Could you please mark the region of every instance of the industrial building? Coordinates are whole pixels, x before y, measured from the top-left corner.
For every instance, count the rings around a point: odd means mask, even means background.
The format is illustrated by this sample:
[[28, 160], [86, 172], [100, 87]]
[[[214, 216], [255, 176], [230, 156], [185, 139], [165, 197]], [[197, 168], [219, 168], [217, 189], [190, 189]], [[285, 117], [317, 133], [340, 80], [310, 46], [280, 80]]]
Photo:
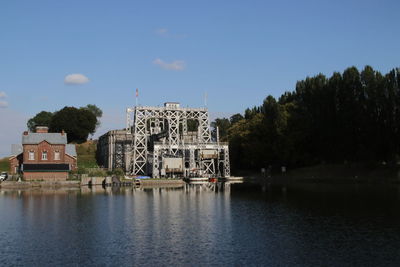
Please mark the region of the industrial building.
[[137, 106], [133, 108], [128, 108], [126, 112], [126, 128], [121, 130], [111, 130], [99, 138], [97, 152], [97, 156], [99, 163], [109, 170], [121, 168], [128, 174], [135, 175], [148, 175], [154, 178], [167, 177], [230, 177], [229, 148], [227, 143], [219, 142], [218, 131], [214, 141], [211, 136], [208, 108], [184, 108], [175, 102], [168, 102], [162, 107]]

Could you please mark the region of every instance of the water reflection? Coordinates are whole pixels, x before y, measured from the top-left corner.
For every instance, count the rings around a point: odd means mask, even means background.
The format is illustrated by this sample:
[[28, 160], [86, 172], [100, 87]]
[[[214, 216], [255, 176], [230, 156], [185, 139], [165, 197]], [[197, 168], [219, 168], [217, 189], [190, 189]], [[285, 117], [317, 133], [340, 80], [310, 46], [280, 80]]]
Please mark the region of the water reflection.
[[323, 265], [341, 266], [362, 265], [395, 265], [400, 262], [400, 254], [397, 249], [400, 245], [400, 192], [398, 187], [363, 186], [353, 187], [339, 187], [306, 185], [301, 188], [288, 188], [285, 192], [280, 188], [265, 188], [261, 185], [246, 183], [202, 183], [170, 187], [106, 188], [101, 187], [64, 189], [0, 190], [0, 265], [181, 265]]
[[144, 191], [148, 192], [151, 191], [159, 193], [164, 192], [172, 191], [195, 192], [224, 192], [229, 193], [231, 188], [231, 184], [240, 184], [244, 182], [240, 181], [234, 181], [232, 182], [193, 182], [187, 183], [180, 185], [163, 185], [159, 186], [155, 185], [144, 186], [134, 187], [105, 187], [100, 185], [94, 186], [85, 186], [80, 189], [81, 194], [128, 194], [136, 191]]

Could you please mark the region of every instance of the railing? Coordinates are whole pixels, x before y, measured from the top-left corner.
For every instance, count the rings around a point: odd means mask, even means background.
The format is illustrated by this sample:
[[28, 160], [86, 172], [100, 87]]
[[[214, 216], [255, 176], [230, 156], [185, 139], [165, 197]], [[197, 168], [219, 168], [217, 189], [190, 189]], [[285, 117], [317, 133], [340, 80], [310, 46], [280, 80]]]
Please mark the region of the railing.
[[[225, 145], [229, 145], [229, 143], [227, 142], [214, 142], [210, 143], [200, 142], [190, 142], [192, 143], [187, 143], [175, 145], [178, 146], [195, 145], [203, 146], [210, 145], [221, 145], [221, 146]], [[154, 145], [169, 145], [168, 143], [158, 142], [154, 142]], [[175, 146], [173, 145], [172, 145], [170, 146]]]

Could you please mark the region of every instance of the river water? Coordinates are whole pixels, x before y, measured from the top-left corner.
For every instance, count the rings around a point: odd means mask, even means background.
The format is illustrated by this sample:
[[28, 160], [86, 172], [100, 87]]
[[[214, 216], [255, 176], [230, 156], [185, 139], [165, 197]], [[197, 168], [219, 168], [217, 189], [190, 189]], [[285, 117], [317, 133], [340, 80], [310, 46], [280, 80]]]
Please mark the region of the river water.
[[58, 266], [62, 265], [113, 266], [158, 266], [162, 265], [197, 266], [215, 265], [260, 266], [400, 266], [400, 188], [396, 186], [364, 185], [307, 186], [293, 190], [269, 189], [255, 184], [225, 184], [188, 185], [178, 188], [130, 188], [112, 189], [94, 188], [46, 190], [0, 190], [0, 265]]

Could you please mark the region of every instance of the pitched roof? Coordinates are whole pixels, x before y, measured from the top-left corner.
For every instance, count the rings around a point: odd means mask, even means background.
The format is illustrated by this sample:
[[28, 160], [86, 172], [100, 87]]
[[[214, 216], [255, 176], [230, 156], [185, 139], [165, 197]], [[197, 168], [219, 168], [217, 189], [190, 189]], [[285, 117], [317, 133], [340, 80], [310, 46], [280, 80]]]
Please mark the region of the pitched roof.
[[11, 156], [16, 156], [22, 153], [23, 152], [23, 148], [22, 145], [18, 144], [12, 144], [11, 147]]
[[67, 154], [73, 157], [77, 157], [76, 148], [74, 144], [67, 144], [65, 148], [65, 150], [66, 154]]
[[64, 134], [58, 133], [29, 133], [26, 135], [22, 135], [22, 144], [38, 144], [42, 142], [42, 141], [46, 141], [51, 144], [67, 144], [67, 136], [64, 132]]

